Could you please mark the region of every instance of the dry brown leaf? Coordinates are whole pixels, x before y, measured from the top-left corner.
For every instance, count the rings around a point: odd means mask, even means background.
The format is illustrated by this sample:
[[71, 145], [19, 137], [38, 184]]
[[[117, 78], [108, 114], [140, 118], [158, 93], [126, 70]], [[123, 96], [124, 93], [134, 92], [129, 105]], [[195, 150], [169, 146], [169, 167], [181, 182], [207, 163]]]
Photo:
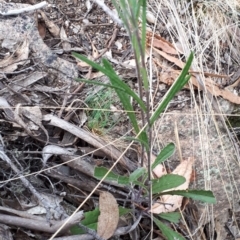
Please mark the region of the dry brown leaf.
[[154, 38], [152, 42], [152, 34], [153, 33], [149, 32], [147, 34], [147, 45], [150, 46], [152, 45], [154, 48], [159, 48], [163, 50], [165, 52], [170, 54], [174, 54], [177, 55], [178, 53], [178, 52], [172, 44], [163, 38], [156, 34], [154, 34]]
[[42, 39], [44, 39], [46, 36], [46, 27], [45, 23], [40, 21], [39, 23], [38, 21], [38, 26], [37, 24], [39, 34]]
[[[174, 195], [163, 195], [159, 200], [159, 202], [154, 203], [150, 212], [157, 214], [159, 214], [165, 212], [172, 212], [176, 210], [177, 208], [181, 207], [183, 197], [182, 196]], [[186, 182], [178, 187], [173, 189], [169, 189], [166, 191], [177, 190], [185, 190], [187, 189], [189, 185], [192, 172], [192, 167], [194, 160], [193, 158], [188, 158], [188, 160], [185, 160], [180, 163], [172, 173], [173, 174], [177, 174], [182, 176], [186, 178]]]
[[60, 31], [59, 27], [53, 22], [49, 20], [45, 13], [43, 11], [39, 10], [38, 12], [41, 14], [42, 18], [46, 25], [50, 33], [55, 37], [59, 37]]
[[[23, 65], [28, 62], [27, 61], [28, 57], [29, 53], [29, 43], [27, 39], [25, 39], [21, 46], [19, 46], [15, 53], [11, 55], [0, 61], [0, 68], [2, 72], [6, 72], [10, 73], [14, 71], [18, 68], [18, 65]], [[25, 59], [26, 61], [24, 61]]]
[[171, 62], [178, 66], [178, 67], [182, 69], [185, 65], [186, 64], [177, 58], [173, 56], [168, 55], [167, 53], [160, 50], [154, 47], [153, 46], [153, 50], [157, 53], [159, 54], [166, 59]]
[[[224, 89], [221, 88], [214, 82], [209, 78], [205, 78], [204, 80], [205, 80], [204, 84], [206, 88], [212, 95], [217, 96], [215, 97], [220, 96], [229, 101], [236, 104], [240, 104], [240, 97], [236, 95], [226, 88]], [[180, 74], [180, 71], [173, 70], [171, 71], [164, 72], [160, 74], [160, 81], [170, 85], [175, 81]], [[178, 67], [183, 68], [185, 64], [185, 63], [180, 60], [165, 53], [159, 50], [154, 48], [155, 51], [169, 61], [176, 64]], [[193, 85], [201, 90], [202, 90], [202, 88], [198, 82], [196, 78], [196, 74], [192, 73], [192, 77], [191, 77], [190, 81]], [[185, 88], [189, 88], [188, 85], [185, 85]], [[223, 75], [219, 75], [219, 77], [221, 76]], [[225, 75], [222, 76], [226, 77]], [[209, 73], [206, 74], [209, 75]]]
[[62, 46], [64, 50], [65, 51], [69, 51], [71, 48], [71, 44], [69, 43], [67, 35], [64, 28], [62, 26], [60, 32], [60, 37], [62, 41]]
[[98, 51], [94, 44], [92, 42], [92, 55], [94, 59], [97, 59], [99, 55]]
[[101, 192], [100, 195], [99, 200], [99, 204], [100, 214], [98, 218], [98, 226], [97, 231], [98, 235], [105, 239], [107, 239], [111, 237], [115, 231], [117, 227], [119, 219], [119, 212], [118, 205], [115, 198], [114, 197], [111, 193], [107, 192]]
[[215, 84], [210, 83], [211, 80], [209, 78], [205, 78], [206, 82], [205, 83], [207, 90], [215, 96], [220, 96], [229, 101], [236, 104], [240, 104], [240, 97], [236, 95], [230, 91], [226, 88], [225, 89], [221, 89]]

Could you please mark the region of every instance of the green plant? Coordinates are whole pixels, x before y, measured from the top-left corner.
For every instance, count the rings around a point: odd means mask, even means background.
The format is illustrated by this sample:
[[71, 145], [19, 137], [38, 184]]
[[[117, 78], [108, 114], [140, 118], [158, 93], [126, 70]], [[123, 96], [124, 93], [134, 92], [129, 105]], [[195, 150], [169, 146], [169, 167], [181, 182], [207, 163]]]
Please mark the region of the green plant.
[[[151, 178], [151, 172], [156, 166], [164, 161], [173, 154], [175, 148], [173, 144], [167, 145], [159, 154], [153, 164], [151, 164], [152, 132], [152, 128], [154, 123], [170, 102], [179, 90], [180, 91], [190, 78], [188, 72], [193, 60], [193, 53], [190, 54], [180, 75], [170, 88], [159, 104], [155, 109], [151, 106], [147, 69], [145, 65], [146, 13], [146, 0], [120, 0], [118, 1], [112, 0], [128, 32], [132, 45], [136, 63], [136, 67], [139, 91], [138, 95], [118, 76], [109, 62], [105, 59], [102, 60], [102, 65], [96, 63], [79, 54], [74, 53], [73, 55], [91, 66], [95, 69], [105, 74], [110, 79], [110, 84], [103, 84], [95, 81], [80, 79], [78, 80], [93, 84], [105, 86], [115, 90], [128, 116], [136, 135], [131, 139], [140, 143], [142, 147], [142, 155], [146, 151], [148, 162], [148, 169], [145, 169], [142, 162], [140, 167], [128, 176], [121, 176], [105, 168], [95, 168], [95, 177], [99, 179], [106, 179], [115, 181], [119, 184], [123, 184], [136, 189], [141, 197], [149, 196], [148, 205], [148, 209], [144, 213], [148, 216], [152, 216], [147, 212], [151, 207], [152, 199], [157, 196], [166, 194], [171, 195], [178, 195], [183, 196], [208, 203], [215, 203], [215, 199], [211, 191], [196, 190], [166, 191], [177, 187], [185, 182], [185, 178], [181, 176], [172, 174], [168, 174], [156, 180]], [[167, 239], [184, 239], [180, 234], [173, 231], [162, 223], [159, 219], [166, 219], [173, 222], [177, 220], [170, 214], [160, 215], [152, 219]], [[141, 124], [138, 123], [130, 98], [136, 102], [141, 111]], [[142, 23], [141, 34], [138, 28], [138, 19], [141, 18]], [[142, 100], [145, 93], [146, 99], [146, 105]]]
[[88, 128], [93, 131], [96, 131], [101, 133], [105, 133], [105, 131], [111, 129], [117, 122], [117, 121], [113, 119], [112, 112], [107, 110], [110, 110], [110, 105], [114, 104], [114, 100], [116, 97], [116, 95], [113, 90], [108, 88], [106, 89], [104, 88], [95, 94], [86, 98], [85, 102], [89, 108], [94, 110], [89, 111], [88, 114]]

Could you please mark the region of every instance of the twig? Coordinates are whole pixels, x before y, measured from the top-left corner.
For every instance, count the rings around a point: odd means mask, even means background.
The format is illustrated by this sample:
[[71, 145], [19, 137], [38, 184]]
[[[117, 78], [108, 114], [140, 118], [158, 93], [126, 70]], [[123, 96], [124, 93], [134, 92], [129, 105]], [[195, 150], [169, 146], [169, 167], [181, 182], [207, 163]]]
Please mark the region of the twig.
[[[2, 214], [0, 214], [0, 221], [1, 223], [13, 225], [18, 227], [22, 227], [26, 228], [43, 232], [52, 233], [56, 232], [65, 222], [67, 220], [65, 219], [61, 221], [51, 221], [51, 224], [47, 223], [46, 220], [31, 219], [14, 216]], [[83, 212], [84, 211], [79, 211], [81, 212], [76, 213], [64, 227], [63, 231], [76, 224], [84, 217]]]
[[50, 220], [51, 218], [51, 212], [57, 215], [53, 215], [56, 216], [62, 216], [66, 215], [64, 211], [61, 208], [60, 210], [60, 206], [59, 206], [54, 209], [53, 209], [49, 203], [42, 195], [38, 193], [34, 187], [23, 175], [12, 161], [5, 153], [3, 150], [3, 148], [1, 148], [0, 151], [0, 158], [8, 164], [11, 168], [20, 178], [23, 184], [26, 188], [30, 190], [30, 191], [38, 200], [41, 204], [41, 205], [45, 207], [47, 211], [47, 219]]
[[0, 15], [5, 16], [17, 15], [23, 13], [37, 10], [38, 9], [45, 7], [47, 4], [47, 2], [46, 1], [33, 5], [23, 8], [13, 10], [9, 10], [6, 12], [0, 12]]
[[99, 0], [93, 0], [96, 4], [102, 8], [104, 12], [110, 16], [119, 26], [123, 26], [123, 23], [114, 12], [105, 5], [103, 1]]

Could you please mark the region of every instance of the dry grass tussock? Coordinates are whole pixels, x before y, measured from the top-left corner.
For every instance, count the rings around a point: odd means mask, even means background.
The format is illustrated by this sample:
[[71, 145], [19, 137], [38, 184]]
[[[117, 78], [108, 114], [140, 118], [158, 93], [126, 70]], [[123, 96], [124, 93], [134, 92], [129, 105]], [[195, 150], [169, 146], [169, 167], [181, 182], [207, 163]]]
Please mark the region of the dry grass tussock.
[[[233, 210], [233, 215], [232, 222], [238, 232], [238, 227], [236, 223], [238, 219], [236, 216], [239, 209], [239, 187], [240, 181], [238, 174], [240, 170], [237, 140], [231, 135], [225, 122], [227, 114], [231, 114], [233, 109], [237, 109], [237, 106], [222, 99], [218, 99], [213, 97], [205, 91], [201, 92], [201, 98], [192, 87], [190, 91], [191, 93], [191, 102], [190, 106], [185, 105], [183, 109], [163, 114], [159, 122], [155, 126], [155, 141], [154, 146], [160, 148], [168, 141], [174, 141], [180, 150], [177, 152], [172, 160], [177, 159], [186, 158], [190, 155], [194, 156], [197, 175], [194, 182], [195, 187], [200, 188], [212, 189], [216, 196], [218, 201], [217, 205], [210, 207], [202, 207], [200, 221], [195, 226], [195, 230], [208, 223], [208, 229], [212, 234], [208, 235], [207, 239], [214, 239], [214, 231], [220, 239], [227, 239], [227, 234], [225, 230], [226, 223], [229, 217], [228, 209]], [[154, 13], [157, 20], [155, 27], [155, 31], [165, 37], [187, 56], [191, 50], [195, 52], [195, 57], [192, 70], [202, 72], [209, 72], [219, 74], [232, 74], [238, 70], [239, 66], [240, 40], [239, 17], [240, 1], [229, 0], [225, 1], [177, 1], [173, 0], [167, 1], [158, 1], [154, 0], [150, 2], [149, 10]], [[204, 90], [204, 82], [205, 78], [203, 74], [199, 74], [198, 81], [202, 84]], [[198, 239], [195, 231], [189, 232], [193, 239]], [[225, 82], [219, 82], [219, 79], [213, 79], [224, 86]], [[222, 111], [227, 104], [227, 110]]]

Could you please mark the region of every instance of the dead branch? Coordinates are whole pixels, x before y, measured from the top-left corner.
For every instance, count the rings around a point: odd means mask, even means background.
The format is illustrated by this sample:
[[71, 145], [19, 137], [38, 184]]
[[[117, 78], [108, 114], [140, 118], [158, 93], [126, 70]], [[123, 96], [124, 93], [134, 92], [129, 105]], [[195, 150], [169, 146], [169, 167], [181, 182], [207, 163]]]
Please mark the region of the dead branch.
[[[111, 145], [107, 145], [103, 140], [84, 130], [55, 116], [48, 114], [42, 117], [44, 122], [45, 120], [47, 124], [55, 126], [65, 130], [89, 143], [91, 145], [97, 148], [99, 148], [108, 156], [116, 160], [121, 156], [121, 152], [113, 146]], [[132, 171], [136, 169], [136, 168], [135, 164], [128, 159], [124, 157], [120, 158], [120, 163], [124, 165], [127, 168]]]
[[49, 220], [51, 219], [51, 215], [53, 212], [55, 219], [61, 218], [59, 217], [64, 216], [66, 217], [66, 213], [64, 211], [60, 206], [56, 207], [53, 209], [49, 203], [42, 195], [38, 193], [34, 187], [24, 176], [18, 169], [14, 163], [12, 161], [5, 153], [3, 150], [3, 148], [0, 148], [0, 158], [8, 164], [11, 168], [20, 178], [23, 184], [26, 188], [30, 190], [30, 191], [38, 200], [40, 204], [46, 208], [47, 212], [47, 219]]
[[96, 4], [102, 8], [104, 12], [110, 16], [119, 26], [123, 26], [123, 23], [114, 12], [105, 5], [103, 1], [99, 0], [93, 0]]
[[[60, 221], [51, 221], [51, 224], [47, 223], [46, 220], [39, 220], [35, 219], [35, 220], [19, 217], [4, 214], [0, 214], [0, 222], [6, 224], [13, 225], [19, 227], [23, 227], [29, 229], [35, 230], [48, 233], [54, 233], [64, 224], [67, 219]], [[64, 227], [62, 231], [61, 232], [65, 231], [70, 227], [78, 223], [83, 217], [83, 211], [80, 211], [70, 218], [70, 219]]]
[[27, 7], [19, 9], [11, 10], [6, 11], [8, 12], [0, 12], [0, 15], [5, 16], [19, 15], [19, 14], [27, 12], [34, 11], [41, 8], [45, 7], [47, 4], [47, 2], [45, 1], [34, 5], [31, 5]]

